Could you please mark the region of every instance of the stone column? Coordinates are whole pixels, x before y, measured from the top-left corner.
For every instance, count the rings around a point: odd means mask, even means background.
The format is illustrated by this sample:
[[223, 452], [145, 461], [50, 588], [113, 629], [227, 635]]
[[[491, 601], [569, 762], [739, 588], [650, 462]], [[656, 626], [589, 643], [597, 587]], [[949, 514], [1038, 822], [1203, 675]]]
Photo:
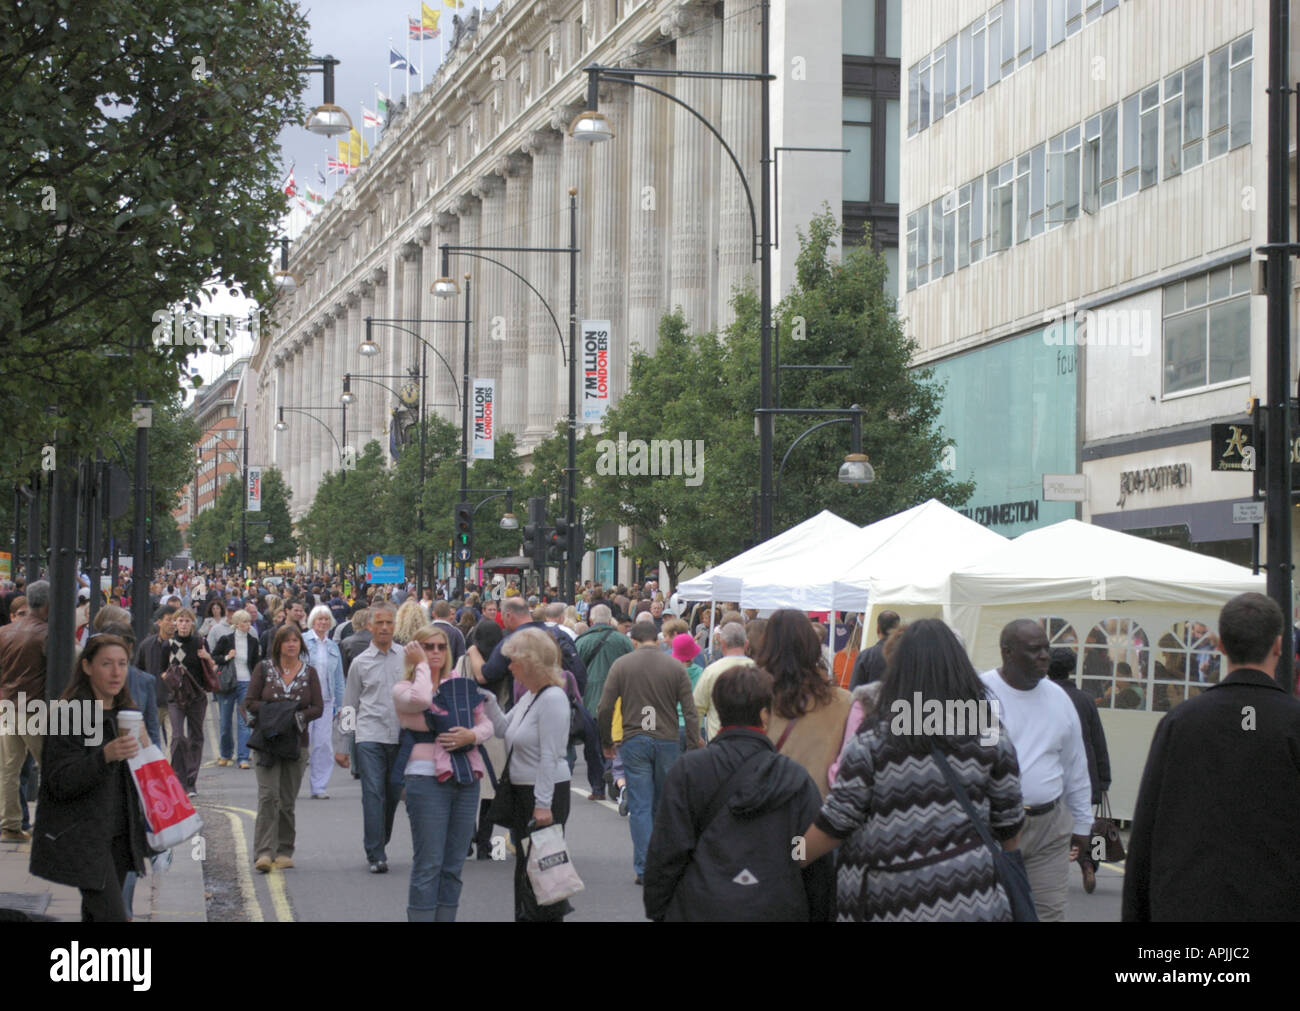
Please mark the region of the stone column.
[[[577, 277], [577, 316], [579, 322], [590, 315], [588, 311], [588, 272], [590, 265], [591, 209], [593, 205], [593, 186], [605, 184], [603, 180], [591, 176], [589, 169], [590, 145], [574, 140], [567, 135], [567, 126], [583, 107], [574, 105], [561, 107], [552, 124], [558, 119], [563, 122], [565, 131], [562, 150], [560, 187], [562, 211], [559, 225], [560, 245], [567, 246], [569, 242], [569, 187], [577, 188], [577, 242], [580, 249]], [[565, 333], [565, 357], [557, 360], [559, 370], [556, 381], [554, 418], [567, 418], [570, 374], [566, 361], [570, 352], [568, 326], [569, 294], [569, 265], [566, 257], [558, 257], [561, 261], [556, 280], [557, 293], [551, 303]]]
[[[421, 248], [418, 242], [409, 242], [402, 245], [399, 250], [402, 272], [402, 295], [396, 316], [409, 320], [423, 318], [421, 291]], [[432, 332], [427, 325], [407, 322], [400, 325], [413, 333], [395, 330], [391, 331], [395, 343], [399, 338], [406, 350], [392, 374], [405, 374], [408, 368], [420, 368], [424, 347], [420, 342], [420, 338], [431, 342]], [[438, 363], [435, 355], [427, 354], [427, 366], [431, 375]], [[389, 383], [400, 388], [405, 381], [393, 381]]]
[[[355, 319], [359, 315], [360, 297], [358, 292], [354, 290], [346, 295], [336, 326], [334, 391], [341, 396], [342, 390], [342, 378], [344, 374], [357, 374], [360, 357], [356, 350], [360, 340], [356, 335]], [[357, 437], [360, 427], [364, 427], [364, 419], [358, 409], [359, 399], [348, 406], [347, 416], [348, 426], [347, 444], [355, 449], [358, 457], [365, 442]], [[356, 396], [362, 384], [352, 383], [352, 393]]]
[[[627, 388], [628, 366], [627, 334], [624, 310], [627, 281], [625, 255], [627, 247], [627, 202], [631, 151], [626, 141], [593, 145], [590, 157], [590, 196], [585, 204], [591, 223], [588, 246], [584, 248], [586, 262], [590, 265], [591, 286], [586, 315], [592, 319], [609, 320], [611, 328], [612, 395], [615, 403]], [[607, 85], [600, 96], [601, 107], [615, 124], [625, 124], [629, 115], [628, 86]], [[579, 420], [581, 416], [581, 394], [583, 389], [582, 358], [579, 354]]]
[[[458, 302], [471, 321], [470, 334], [471, 349], [470, 358], [471, 382], [480, 372], [480, 346], [486, 335], [483, 317], [485, 301], [483, 287], [487, 264], [464, 257], [452, 256], [450, 263], [452, 275], [464, 290], [464, 273], [472, 274], [472, 286], [469, 299], [462, 295]], [[469, 246], [481, 244], [483, 232], [483, 203], [470, 193], [458, 198], [453, 207], [459, 219], [459, 244]], [[457, 338], [458, 355], [463, 353], [463, 329]]]
[[[505, 334], [507, 281], [515, 283], [513, 278], [494, 265], [480, 260], [469, 260], [479, 281], [479, 319], [473, 330], [478, 348], [478, 377], [496, 379], [499, 402]], [[505, 245], [505, 183], [500, 176], [494, 173], [480, 178], [473, 191], [482, 200], [482, 220], [479, 245]], [[500, 259], [496, 254], [486, 254]]]
[[[307, 395], [307, 404], [311, 407], [329, 406], [330, 402], [325, 390], [326, 384], [325, 358], [327, 348], [333, 339], [332, 321], [328, 313], [315, 328], [311, 349], [311, 369], [310, 373], [311, 387]], [[314, 502], [314, 496], [324, 473], [330, 469], [329, 461], [333, 452], [333, 441], [324, 426], [336, 427], [337, 419], [328, 411], [313, 411], [323, 424], [313, 425], [316, 447], [312, 459], [309, 500]]]
[[[628, 355], [634, 347], [652, 355], [656, 347], [659, 321], [667, 308], [668, 284], [665, 260], [665, 247], [670, 219], [672, 154], [669, 123], [672, 103], [654, 94], [637, 89], [630, 89], [631, 158], [628, 239]], [[667, 67], [668, 60], [658, 57], [644, 60], [644, 65], [655, 68]]]
[[[673, 153], [672, 250], [670, 262], [671, 285], [670, 304], [682, 306], [688, 326], [694, 332], [707, 331], [710, 323], [709, 284], [711, 274], [710, 215], [714, 204], [711, 198], [717, 142], [695, 117], [675, 105], [672, 137]], [[676, 70], [710, 70], [713, 48], [711, 26], [713, 20], [711, 4], [707, 7], [691, 2], [676, 7], [661, 21], [661, 34], [676, 37]], [[682, 78], [675, 81], [677, 97], [712, 122], [714, 82], [703, 79]]]
[[[441, 366], [435, 374], [430, 386], [431, 402], [439, 405], [431, 411], [459, 426], [460, 415], [456, 407], [461, 388], [463, 341], [463, 325], [443, 323], [435, 327], [435, 345], [451, 364], [455, 382]], [[429, 277], [434, 278], [442, 276], [442, 259], [440, 247], [444, 244], [455, 245], [460, 243], [459, 219], [452, 213], [439, 213], [435, 221], [435, 236], [428, 249]], [[457, 272], [453, 261], [448, 264], [450, 274], [461, 288], [462, 296], [454, 298], [438, 298], [430, 295], [433, 317], [443, 319], [465, 318], [463, 270]], [[461, 263], [473, 262], [460, 258]]]
[[[504, 274], [504, 340], [500, 395], [502, 430], [522, 438], [528, 417], [529, 390], [527, 368], [528, 338], [528, 305], [537, 297], [515, 277]], [[504, 245], [517, 246], [528, 245], [532, 168], [531, 157], [522, 153], [514, 153], [501, 160], [506, 181]], [[496, 257], [537, 286], [536, 279], [529, 273], [530, 263], [527, 254], [501, 254]]]
[[[348, 348], [346, 360], [350, 368], [344, 369], [356, 376], [363, 376], [373, 371], [370, 359], [359, 354], [359, 347], [364, 338], [364, 316], [370, 313], [373, 307], [373, 286], [368, 282], [362, 282], [349, 303], [348, 322]], [[352, 388], [356, 400], [349, 414], [350, 429], [354, 428], [356, 433], [352, 440], [360, 455], [366, 444], [375, 437], [371, 428], [373, 417], [373, 394], [377, 389], [367, 382], [354, 382]]]
[[280, 451], [279, 434], [274, 427], [278, 420], [278, 408], [284, 401], [284, 393], [286, 386], [286, 360], [282, 351], [275, 354], [273, 360], [275, 371], [273, 394], [269, 409], [265, 412], [268, 428], [263, 429], [263, 439], [269, 450], [261, 459], [281, 469], [286, 481], [288, 477], [284, 459]]
[[[554, 382], [560, 357], [560, 340], [568, 340], [557, 332], [546, 304], [529, 291], [528, 313], [527, 368], [529, 384], [528, 423], [523, 435], [523, 446], [530, 448], [551, 434], [556, 423], [555, 404], [557, 395]], [[563, 222], [567, 220], [567, 190], [560, 183], [561, 133], [551, 129], [537, 131], [529, 136], [529, 149], [533, 157], [533, 206], [527, 244], [534, 247], [558, 247], [564, 243], [561, 234]], [[534, 253], [528, 256], [527, 276], [547, 300], [566, 335], [567, 301], [557, 304], [554, 300], [560, 276], [567, 276], [567, 266], [562, 255]]]
[[[759, 265], [753, 260], [756, 250], [745, 186], [723, 151], [719, 173], [719, 261], [717, 298], [718, 330], [729, 326], [735, 318], [731, 302], [734, 287], [757, 287]], [[721, 131], [740, 162], [753, 197], [756, 219], [761, 213], [761, 115], [760, 84], [746, 81], [721, 82], [722, 96]], [[723, 71], [737, 73], [755, 73], [761, 71], [761, 30], [760, 11], [744, 0], [726, 0], [723, 27]]]
[[[371, 395], [369, 425], [372, 438], [379, 442], [384, 458], [388, 459], [387, 408], [389, 393], [380, 387], [367, 383], [368, 391]], [[367, 306], [366, 316], [386, 317], [391, 315], [388, 304], [388, 270], [381, 267], [374, 270], [369, 279], [373, 287], [367, 303], [363, 300], [363, 306]], [[380, 346], [381, 354], [372, 357], [368, 373], [388, 373], [389, 353], [398, 334], [383, 327], [377, 327], [372, 330], [372, 337]]]

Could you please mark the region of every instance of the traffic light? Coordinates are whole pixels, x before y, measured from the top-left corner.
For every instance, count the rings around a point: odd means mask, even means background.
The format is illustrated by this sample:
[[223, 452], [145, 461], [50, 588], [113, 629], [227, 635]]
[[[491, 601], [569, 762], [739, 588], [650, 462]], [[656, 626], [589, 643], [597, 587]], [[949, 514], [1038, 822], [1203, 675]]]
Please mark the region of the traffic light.
[[226, 551], [226, 565], [232, 567], [237, 564], [237, 546], [234, 542], [229, 542]]
[[547, 558], [550, 564], [561, 565], [569, 549], [568, 539], [569, 529], [567, 521], [564, 517], [557, 517], [554, 528], [551, 532], [547, 542], [548, 551]]
[[453, 544], [456, 560], [463, 563], [468, 562], [472, 559], [473, 551], [473, 509], [469, 503], [461, 502], [455, 506], [455, 531], [453, 539]]
[[541, 497], [529, 498], [528, 506], [529, 522], [524, 528], [524, 554], [532, 559], [536, 569], [540, 570], [545, 566], [550, 531], [547, 526], [545, 514], [545, 499]]

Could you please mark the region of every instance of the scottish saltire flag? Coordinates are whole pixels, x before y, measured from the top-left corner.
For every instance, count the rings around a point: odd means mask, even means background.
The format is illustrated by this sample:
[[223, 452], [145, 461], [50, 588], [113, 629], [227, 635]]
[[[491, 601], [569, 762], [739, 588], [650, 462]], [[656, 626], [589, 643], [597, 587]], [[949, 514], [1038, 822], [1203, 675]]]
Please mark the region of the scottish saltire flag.
[[417, 72], [413, 66], [409, 65], [406, 59], [394, 49], [390, 49], [390, 69], [401, 69], [406, 68], [410, 74], [415, 75]]

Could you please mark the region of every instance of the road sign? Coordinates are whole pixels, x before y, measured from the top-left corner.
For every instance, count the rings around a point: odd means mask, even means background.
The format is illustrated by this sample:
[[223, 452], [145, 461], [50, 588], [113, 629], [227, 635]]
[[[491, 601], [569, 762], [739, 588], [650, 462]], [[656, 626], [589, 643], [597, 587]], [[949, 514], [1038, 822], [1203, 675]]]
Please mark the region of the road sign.
[[1261, 501], [1233, 502], [1233, 522], [1237, 524], [1258, 524], [1265, 522], [1265, 503]]
[[367, 556], [366, 563], [367, 574], [370, 582], [375, 584], [398, 583], [405, 582], [405, 571], [404, 556], [398, 555], [390, 555], [372, 554]]

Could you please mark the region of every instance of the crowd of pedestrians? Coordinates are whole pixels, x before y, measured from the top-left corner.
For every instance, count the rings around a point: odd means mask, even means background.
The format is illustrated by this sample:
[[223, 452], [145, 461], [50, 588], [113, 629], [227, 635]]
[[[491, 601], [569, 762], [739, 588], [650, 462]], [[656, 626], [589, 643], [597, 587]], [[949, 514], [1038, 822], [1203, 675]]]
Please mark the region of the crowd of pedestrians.
[[[630, 878], [642, 887], [646, 917], [655, 920], [1065, 920], [1071, 862], [1079, 865], [1086, 892], [1097, 887], [1092, 818], [1111, 781], [1110, 757], [1094, 698], [1074, 685], [1075, 652], [1051, 648], [1040, 621], [1012, 621], [1001, 631], [999, 666], [979, 673], [955, 631], [938, 618], [906, 622], [887, 609], [869, 626], [784, 608], [763, 616], [726, 604], [671, 607], [656, 587], [574, 587], [573, 602], [499, 583], [459, 595], [443, 580], [418, 600], [408, 587], [354, 586], [319, 574], [260, 584], [199, 572], [149, 587], [155, 627], [137, 645], [127, 610], [105, 598], [84, 630], [67, 697], [101, 702], [110, 731], [101, 745], [55, 736], [0, 734], [0, 842], [31, 841], [31, 788], [39, 777], [32, 872], [82, 889], [84, 919], [126, 919], [138, 874], [165, 870], [167, 857], [149, 853], [126, 761], [147, 743], [167, 748], [181, 785], [195, 796], [210, 693], [219, 707], [218, 767], [253, 771], [258, 790], [253, 867], [263, 873], [294, 868], [298, 796], [325, 801], [334, 765], [352, 772], [361, 785], [358, 864], [374, 875], [387, 873], [393, 831], [404, 808], [413, 846], [406, 912], [410, 922], [456, 920], [465, 861], [514, 854], [514, 918], [558, 922], [573, 911], [569, 901], [539, 904], [525, 863], [533, 832], [570, 821], [578, 746], [582, 746], [590, 799], [616, 801], [633, 843]], [[1201, 849], [1178, 844], [1195, 822], [1199, 785], [1231, 816], [1241, 836], [1273, 845], [1300, 829], [1292, 802], [1300, 789], [1300, 702], [1272, 689], [1282, 615], [1266, 597], [1246, 593], [1223, 608], [1219, 632], [1228, 667], [1221, 685], [1178, 707], [1159, 726], [1139, 796], [1123, 898], [1126, 919], [1283, 914], [1300, 906], [1300, 875], [1282, 858], [1244, 884], [1225, 856], [1213, 862], [1218, 887], [1188, 888], [1208, 877]], [[49, 585], [40, 581], [0, 597], [0, 699], [44, 696]], [[898, 714], [931, 707], [981, 716], [927, 727]], [[1277, 769], [1244, 793], [1224, 784], [1225, 770]], [[1258, 734], [1235, 732], [1243, 705], [1260, 711]], [[139, 735], [116, 736], [122, 712], [143, 717]]]

